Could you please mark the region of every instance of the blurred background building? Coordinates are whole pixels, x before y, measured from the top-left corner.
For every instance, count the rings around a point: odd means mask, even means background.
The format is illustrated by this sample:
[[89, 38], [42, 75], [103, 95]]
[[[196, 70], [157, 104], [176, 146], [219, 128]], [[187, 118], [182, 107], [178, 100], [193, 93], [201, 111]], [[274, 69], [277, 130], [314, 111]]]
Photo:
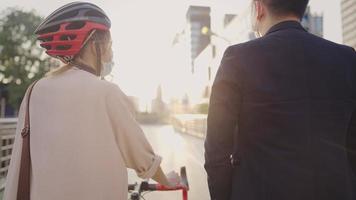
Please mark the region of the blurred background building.
[[[200, 30], [204, 27], [211, 27], [211, 21], [210, 14], [211, 10], [210, 7], [200, 6], [190, 6], [186, 14], [188, 29], [187, 27], [187, 32], [190, 37], [189, 36], [191, 51], [191, 57], [192, 61], [208, 46], [210, 42], [210, 37], [202, 34]], [[194, 67], [192, 62], [192, 72], [194, 72]]]
[[343, 40], [344, 44], [351, 46], [356, 49], [356, 0], [342, 0], [341, 3], [342, 26], [343, 32]]
[[310, 7], [308, 7], [304, 16], [302, 20], [302, 24], [305, 29], [309, 32], [320, 37], [323, 37], [323, 15], [321, 14], [312, 13]]
[[251, 28], [251, 23], [252, 25], [251, 18], [251, 7], [247, 7], [243, 10], [227, 24], [226, 25], [222, 34], [230, 40], [232, 44], [236, 44], [246, 42], [252, 40], [256, 38], [254, 33]]

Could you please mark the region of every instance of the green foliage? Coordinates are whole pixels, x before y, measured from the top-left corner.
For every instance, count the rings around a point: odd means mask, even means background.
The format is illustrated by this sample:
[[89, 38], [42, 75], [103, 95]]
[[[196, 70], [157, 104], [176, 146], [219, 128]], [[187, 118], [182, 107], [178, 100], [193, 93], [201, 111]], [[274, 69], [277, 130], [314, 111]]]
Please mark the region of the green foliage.
[[208, 114], [209, 106], [209, 104], [207, 103], [201, 103], [203, 104], [199, 104], [198, 107], [198, 113], [203, 114]]
[[43, 50], [39, 45], [34, 32], [35, 28], [39, 25], [42, 20], [42, 18], [32, 11], [30, 12], [23, 11], [15, 8], [11, 8], [4, 11], [0, 16], [0, 85], [4, 85], [8, 93], [8, 102], [13, 108], [17, 109], [28, 86], [35, 80], [40, 78], [48, 71], [52, 61], [49, 57], [45, 56]]

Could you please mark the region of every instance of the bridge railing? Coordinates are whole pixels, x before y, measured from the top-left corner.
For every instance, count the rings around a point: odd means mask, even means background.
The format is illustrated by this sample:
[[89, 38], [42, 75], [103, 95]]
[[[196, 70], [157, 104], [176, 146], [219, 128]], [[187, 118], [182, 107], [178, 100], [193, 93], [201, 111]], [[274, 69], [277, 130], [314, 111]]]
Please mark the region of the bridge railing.
[[0, 192], [4, 191], [5, 185], [5, 181], [8, 169], [10, 162], [12, 150], [13, 143], [14, 143], [16, 127], [17, 123], [17, 118], [0, 118]]
[[172, 116], [171, 121], [172, 126], [173, 126], [176, 131], [188, 134], [202, 138], [206, 138], [207, 124], [207, 115], [203, 114], [178, 114], [180, 115], [176, 115]]

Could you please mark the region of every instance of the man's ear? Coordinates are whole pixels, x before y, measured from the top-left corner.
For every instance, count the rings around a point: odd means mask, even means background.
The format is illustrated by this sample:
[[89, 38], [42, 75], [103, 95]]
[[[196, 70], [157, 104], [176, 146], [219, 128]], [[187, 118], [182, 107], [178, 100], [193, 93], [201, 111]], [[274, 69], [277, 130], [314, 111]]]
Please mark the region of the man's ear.
[[260, 20], [266, 15], [266, 8], [264, 4], [260, 1], [255, 1], [256, 14], [257, 19]]

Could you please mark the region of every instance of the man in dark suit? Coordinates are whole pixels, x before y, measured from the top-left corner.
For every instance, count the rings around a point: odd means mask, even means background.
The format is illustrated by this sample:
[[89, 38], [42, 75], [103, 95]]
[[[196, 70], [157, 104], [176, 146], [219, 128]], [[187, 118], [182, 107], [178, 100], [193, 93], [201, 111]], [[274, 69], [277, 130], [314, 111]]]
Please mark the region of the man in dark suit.
[[309, 0], [253, 0], [255, 28], [262, 37], [249, 42], [232, 46], [226, 50], [212, 88], [208, 120], [208, 129], [205, 144], [205, 168], [207, 172], [211, 200], [356, 200], [355, 182], [356, 162], [356, 54], [353, 48], [336, 44], [310, 34], [301, 26], [300, 22]]

